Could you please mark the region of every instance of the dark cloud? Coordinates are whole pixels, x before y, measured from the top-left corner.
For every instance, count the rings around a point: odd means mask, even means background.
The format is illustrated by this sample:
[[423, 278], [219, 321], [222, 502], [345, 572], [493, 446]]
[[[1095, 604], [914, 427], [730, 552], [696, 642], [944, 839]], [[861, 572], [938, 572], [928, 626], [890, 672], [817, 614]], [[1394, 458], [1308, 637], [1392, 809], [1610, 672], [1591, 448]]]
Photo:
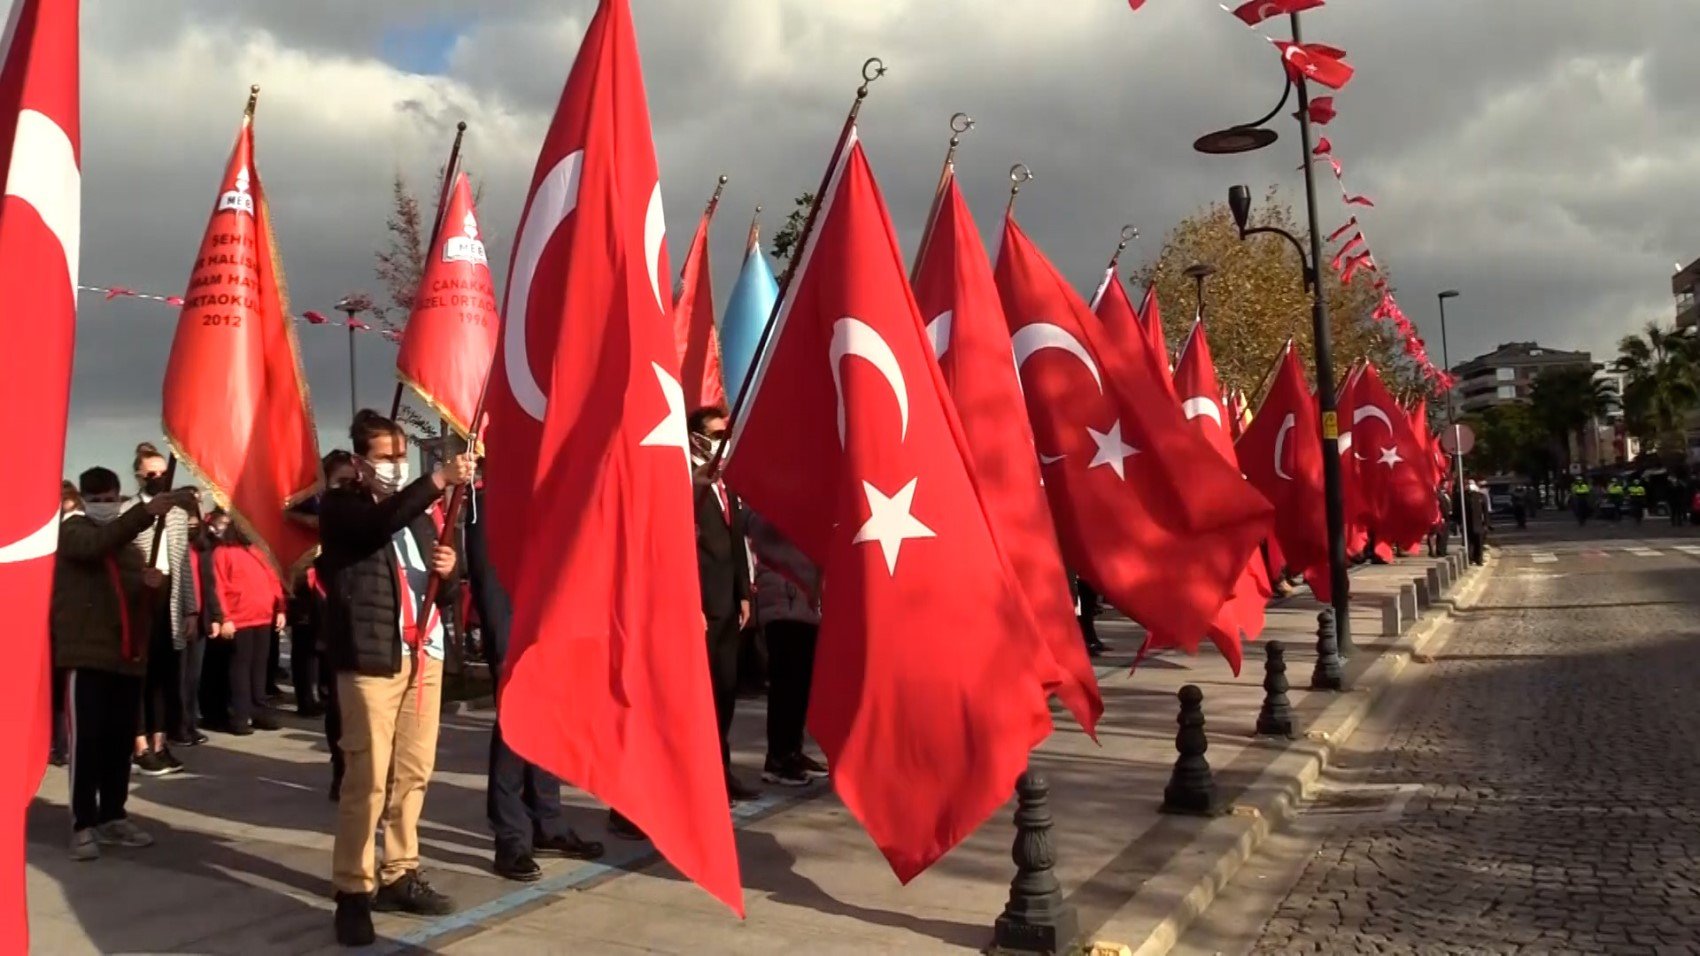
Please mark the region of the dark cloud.
[[[864, 107], [863, 135], [905, 243], [913, 246], [945, 146], [947, 117], [965, 109], [981, 123], [963, 145], [958, 168], [985, 236], [995, 242], [1010, 163], [1027, 162], [1039, 175], [1019, 204], [1024, 225], [1080, 286], [1092, 282], [1124, 222], [1139, 224], [1151, 254], [1169, 225], [1241, 182], [1299, 196], [1297, 128], [1283, 118], [1276, 148], [1239, 158], [1201, 158], [1189, 148], [1198, 133], [1265, 113], [1280, 93], [1280, 71], [1269, 45], [1205, 0], [1156, 0], [1137, 15], [1113, 0], [824, 4], [807, 0], [647, 0], [634, 4], [666, 190], [674, 268], [717, 174], [732, 175], [713, 243], [720, 294], [728, 290], [751, 207], [763, 202], [770, 230], [798, 191], [814, 187], [866, 56], [879, 55], [892, 67]], [[1429, 332], [1434, 290], [1455, 286], [1466, 294], [1448, 313], [1454, 360], [1516, 337], [1604, 352], [1624, 331], [1670, 315], [1670, 264], [1700, 254], [1689, 193], [1700, 150], [1700, 58], [1694, 57], [1689, 0], [1553, 3], [1548, 0], [1433, 0], [1420, 4], [1337, 0], [1307, 19], [1308, 38], [1346, 47], [1359, 72], [1329, 130], [1353, 190], [1375, 196], [1378, 208], [1359, 212], [1380, 259], [1393, 270], [1406, 311]], [[468, 165], [484, 181], [483, 214], [499, 279], [540, 138], [593, 5], [589, 0], [513, 0], [485, 5], [435, 0], [91, 0], [85, 6], [85, 279], [172, 294], [184, 284], [249, 81], [263, 82], [259, 153], [296, 306], [325, 310], [346, 290], [372, 287], [372, 251], [381, 243], [392, 175], [427, 184], [459, 119], [469, 120]], [[124, 455], [136, 433], [156, 433], [158, 387], [175, 315], [163, 305], [84, 296], [70, 465]], [[348, 407], [347, 336], [324, 328], [302, 330], [303, 355], [328, 440], [338, 435]], [[441, 76], [422, 76], [385, 62], [386, 38], [423, 29], [456, 33]], [[392, 351], [375, 336], [358, 340], [362, 402], [387, 401]], [[1329, 227], [1346, 217], [1324, 176], [1323, 215]]]

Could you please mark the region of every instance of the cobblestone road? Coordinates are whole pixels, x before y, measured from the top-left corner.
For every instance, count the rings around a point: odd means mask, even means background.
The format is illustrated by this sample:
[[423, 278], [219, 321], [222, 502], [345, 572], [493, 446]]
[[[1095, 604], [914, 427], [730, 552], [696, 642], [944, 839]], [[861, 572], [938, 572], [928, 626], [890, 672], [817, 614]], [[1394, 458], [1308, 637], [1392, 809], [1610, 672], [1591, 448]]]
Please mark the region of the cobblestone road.
[[1354, 783], [1417, 784], [1421, 787], [1397, 819], [1332, 829], [1265, 927], [1255, 953], [1700, 953], [1700, 556], [1696, 538], [1665, 538], [1650, 524], [1639, 540], [1563, 539], [1559, 530], [1507, 547], [1472, 616], [1421, 673], [1416, 701], [1401, 714], [1383, 751], [1347, 755], [1341, 772]]

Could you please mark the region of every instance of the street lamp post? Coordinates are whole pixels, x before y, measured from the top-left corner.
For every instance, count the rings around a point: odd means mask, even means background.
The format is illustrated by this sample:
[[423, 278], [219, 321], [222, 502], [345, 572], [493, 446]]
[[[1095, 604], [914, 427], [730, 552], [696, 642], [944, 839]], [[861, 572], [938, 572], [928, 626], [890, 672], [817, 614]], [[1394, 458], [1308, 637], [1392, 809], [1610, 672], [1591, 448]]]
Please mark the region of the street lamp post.
[[[1309, 94], [1305, 80], [1294, 80], [1289, 73], [1281, 99], [1274, 109], [1257, 121], [1206, 134], [1194, 143], [1195, 150], [1208, 154], [1237, 154], [1261, 149], [1277, 141], [1279, 134], [1265, 125], [1283, 110], [1296, 89], [1308, 220], [1309, 250], [1286, 230], [1264, 226], [1248, 228], [1251, 197], [1245, 185], [1233, 186], [1228, 201], [1242, 239], [1258, 233], [1278, 234], [1291, 242], [1299, 253], [1305, 284], [1311, 294], [1317, 392], [1321, 413], [1326, 512], [1333, 614], [1340, 654], [1349, 654], [1353, 648], [1350, 632], [1348, 564], [1346, 552], [1343, 487], [1339, 448], [1339, 429], [1330, 328], [1326, 296], [1320, 278], [1322, 239], [1312, 161], [1312, 128], [1309, 115]], [[1303, 42], [1299, 14], [1289, 16], [1294, 44]]]
[[372, 308], [372, 301], [369, 295], [357, 292], [346, 295], [335, 307], [346, 314], [349, 339], [349, 365], [351, 416], [358, 413], [356, 346], [356, 332], [361, 327], [356, 316]]
[[1196, 314], [1198, 320], [1202, 322], [1205, 317], [1205, 284], [1207, 279], [1217, 271], [1212, 264], [1200, 262], [1189, 266], [1183, 271], [1183, 275], [1194, 280], [1196, 284], [1197, 303]]
[[[1449, 386], [1446, 391], [1448, 429], [1452, 433], [1453, 443], [1452, 455], [1458, 484], [1456, 502], [1460, 517], [1461, 540], [1465, 555], [1469, 555], [1470, 530], [1468, 524], [1468, 502], [1463, 498], [1466, 494], [1461, 438], [1455, 414], [1453, 389]], [[1445, 290], [1437, 294], [1439, 312], [1443, 365], [1450, 374], [1450, 367], [1446, 328], [1446, 300], [1461, 295], [1457, 290]], [[1442, 521], [1447, 520], [1449, 516], [1442, 516]]]

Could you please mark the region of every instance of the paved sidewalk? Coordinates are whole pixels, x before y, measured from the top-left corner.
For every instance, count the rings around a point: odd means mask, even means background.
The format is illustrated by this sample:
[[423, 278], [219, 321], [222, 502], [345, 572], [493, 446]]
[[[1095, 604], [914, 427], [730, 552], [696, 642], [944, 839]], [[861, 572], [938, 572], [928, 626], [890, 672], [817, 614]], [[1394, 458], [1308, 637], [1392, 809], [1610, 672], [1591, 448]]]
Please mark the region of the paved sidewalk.
[[[545, 881], [527, 888], [491, 875], [483, 787], [490, 715], [475, 713], [444, 718], [439, 760], [422, 827], [428, 876], [463, 905], [461, 913], [435, 922], [380, 915], [378, 951], [756, 954], [794, 951], [846, 954], [968, 952], [984, 947], [1009, 890], [1012, 804], [910, 887], [900, 886], [866, 836], [825, 786], [769, 794], [735, 813], [749, 918], [740, 922], [654, 857], [647, 844], [609, 840], [610, 858], [598, 864], [544, 860]], [[160, 841], [148, 851], [111, 851], [98, 863], [72, 863], [66, 856], [66, 773], [52, 769], [30, 814], [30, 904], [35, 952], [57, 954], [145, 952], [260, 954], [330, 952], [329, 854], [334, 807], [327, 799], [328, 768], [317, 728], [294, 720], [285, 732], [215, 740], [182, 755], [192, 772], [164, 780], [137, 778], [129, 809]], [[1135, 899], [1157, 877], [1189, 862], [1207, 822], [1156, 813], [1173, 762], [1177, 688], [1189, 682], [1204, 688], [1212, 767], [1230, 800], [1291, 747], [1250, 737], [1262, 693], [1263, 651], [1249, 647], [1246, 673], [1236, 680], [1211, 650], [1195, 658], [1168, 655], [1126, 671], [1138, 630], [1112, 620], [1100, 628], [1117, 652], [1100, 667], [1106, 711], [1096, 746], [1063, 714], [1033, 763], [1050, 779], [1060, 879], [1091, 936], [1128, 942], [1149, 931]], [[1328, 706], [1356, 696], [1305, 692], [1313, 660], [1316, 604], [1305, 595], [1270, 610], [1266, 637], [1285, 642], [1300, 732]], [[1361, 674], [1396, 639], [1380, 637], [1383, 602], [1434, 562], [1410, 558], [1392, 567], [1362, 568], [1354, 577], [1354, 628], [1361, 647], [1351, 671]], [[734, 758], [751, 781], [759, 768], [764, 704], [741, 699], [734, 740], [745, 745]], [[574, 825], [587, 837], [603, 839], [604, 813], [569, 790]]]

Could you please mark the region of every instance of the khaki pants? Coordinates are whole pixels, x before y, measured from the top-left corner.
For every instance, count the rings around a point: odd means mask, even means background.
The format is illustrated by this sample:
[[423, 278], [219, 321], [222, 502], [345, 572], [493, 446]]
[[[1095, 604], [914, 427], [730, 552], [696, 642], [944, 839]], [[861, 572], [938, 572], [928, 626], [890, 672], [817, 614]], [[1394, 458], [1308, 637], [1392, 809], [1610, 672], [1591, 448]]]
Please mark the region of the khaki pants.
[[[337, 892], [369, 894], [419, 868], [418, 825], [436, 754], [443, 671], [441, 662], [426, 658], [422, 669], [416, 670], [411, 656], [404, 657], [401, 673], [389, 678], [346, 673], [337, 674], [337, 692], [342, 721], [341, 749], [347, 765], [341, 788], [333, 860], [333, 886]], [[385, 856], [382, 873], [375, 873], [375, 830], [381, 818], [384, 824]], [[416, 689], [416, 673], [424, 685], [422, 698]]]

